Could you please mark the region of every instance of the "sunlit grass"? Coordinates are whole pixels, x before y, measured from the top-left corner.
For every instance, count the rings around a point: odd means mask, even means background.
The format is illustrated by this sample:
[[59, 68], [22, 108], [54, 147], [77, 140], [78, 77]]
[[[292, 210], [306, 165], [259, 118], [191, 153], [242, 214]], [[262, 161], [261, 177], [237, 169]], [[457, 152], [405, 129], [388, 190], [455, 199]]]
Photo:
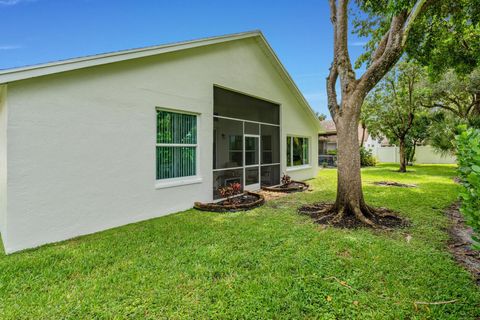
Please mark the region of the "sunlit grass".
[[[244, 213], [208, 213], [191, 210], [8, 256], [0, 256], [0, 319], [30, 318], [35, 319], [66, 318], [252, 318], [395, 319], [417, 318], [446, 319], [474, 319], [480, 316], [480, 291], [473, 283], [469, 274], [456, 264], [445, 249], [447, 219], [442, 210], [455, 200], [458, 186], [453, 183], [454, 168], [450, 166], [416, 166], [408, 173], [398, 173], [392, 164], [364, 170], [362, 174], [366, 200], [372, 205], [393, 208], [412, 222], [411, 228], [384, 233], [367, 229], [351, 230], [325, 229], [312, 223], [309, 218], [297, 214], [296, 209], [303, 203], [335, 200], [336, 170], [322, 169], [317, 179], [310, 181], [314, 191], [310, 193], [294, 194], [268, 203], [263, 207]], [[376, 187], [372, 182], [387, 180], [418, 184], [417, 188]], [[414, 307], [414, 301], [443, 301], [457, 299], [451, 304]]]

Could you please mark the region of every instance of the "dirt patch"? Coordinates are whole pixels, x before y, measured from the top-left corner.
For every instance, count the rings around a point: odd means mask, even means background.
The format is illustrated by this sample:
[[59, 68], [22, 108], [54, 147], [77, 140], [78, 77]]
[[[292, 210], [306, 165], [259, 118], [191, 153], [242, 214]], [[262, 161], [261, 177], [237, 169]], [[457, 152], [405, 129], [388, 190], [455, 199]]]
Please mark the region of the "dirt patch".
[[[354, 215], [346, 215], [339, 221], [334, 220], [337, 212], [333, 208], [333, 203], [328, 203], [323, 202], [310, 205], [305, 205], [299, 208], [299, 213], [310, 216], [314, 221], [316, 223], [323, 225], [329, 225], [340, 228], [346, 228], [353, 229], [361, 227], [372, 227], [363, 223], [354, 217]], [[399, 217], [397, 213], [387, 208], [370, 208], [375, 213], [369, 218], [378, 226], [387, 229], [400, 228], [408, 226], [409, 224], [407, 220]]]
[[454, 203], [444, 211], [451, 221], [451, 224], [448, 230], [450, 236], [450, 240], [448, 244], [448, 248], [455, 258], [456, 261], [469, 271], [470, 271], [475, 279], [476, 283], [480, 286], [480, 251], [474, 250], [472, 248], [473, 241], [472, 238], [472, 229], [465, 224], [465, 221], [459, 210], [459, 203]]
[[277, 192], [264, 190], [261, 190], [259, 193], [264, 196], [266, 202], [267, 201], [273, 200], [284, 197], [288, 195], [288, 193]]
[[264, 204], [265, 200], [263, 195], [251, 192], [246, 192], [238, 196], [233, 197], [229, 199], [214, 203], [206, 203], [194, 202], [194, 208], [203, 211], [226, 212], [230, 212], [243, 211], [255, 208], [260, 206]]
[[374, 185], [383, 186], [392, 186], [396, 187], [413, 188], [418, 186], [414, 184], [405, 184], [392, 181], [379, 181], [373, 183]]

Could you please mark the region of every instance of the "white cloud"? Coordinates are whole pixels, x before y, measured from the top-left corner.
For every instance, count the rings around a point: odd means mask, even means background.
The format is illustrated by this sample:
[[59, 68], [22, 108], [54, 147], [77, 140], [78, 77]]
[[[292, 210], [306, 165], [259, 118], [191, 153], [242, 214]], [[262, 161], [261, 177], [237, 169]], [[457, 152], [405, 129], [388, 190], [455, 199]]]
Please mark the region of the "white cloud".
[[22, 46], [16, 45], [0, 45], [0, 51], [7, 50], [13, 50], [22, 48]]
[[12, 6], [20, 3], [27, 2], [32, 2], [37, 0], [0, 0], [0, 5], [8, 6]]

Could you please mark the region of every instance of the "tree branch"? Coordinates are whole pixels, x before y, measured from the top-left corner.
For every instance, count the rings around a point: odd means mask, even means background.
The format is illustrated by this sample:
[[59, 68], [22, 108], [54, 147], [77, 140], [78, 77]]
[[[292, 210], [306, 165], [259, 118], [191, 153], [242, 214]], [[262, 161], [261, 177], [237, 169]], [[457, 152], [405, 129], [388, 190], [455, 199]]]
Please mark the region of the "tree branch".
[[398, 60], [401, 56], [405, 47], [408, 36], [415, 20], [425, 7], [427, 0], [417, 0], [409, 14], [405, 9], [392, 18], [390, 28], [382, 38], [375, 52], [373, 62], [359, 80], [359, 84], [357, 88], [359, 95], [365, 96], [381, 79]]
[[402, 43], [401, 42], [402, 47], [405, 47], [406, 42], [408, 38], [408, 35], [412, 27], [415, 20], [422, 11], [423, 11], [425, 3], [428, 1], [426, 0], [418, 0], [415, 4], [410, 13], [405, 23], [403, 30]]
[[337, 116], [339, 112], [339, 107], [337, 97], [336, 88], [336, 84], [338, 77], [338, 59], [337, 61], [338, 44], [337, 33], [338, 35], [336, 0], [329, 0], [330, 8], [330, 17], [331, 21], [334, 31], [334, 55], [329, 74], [327, 78], [327, 88], [328, 104], [328, 108], [335, 122]]
[[337, 44], [337, 71], [339, 74], [342, 93], [342, 97], [346, 97], [350, 91], [354, 89], [356, 85], [355, 73], [352, 66], [348, 50], [348, 4], [349, 0], [339, 0], [337, 11], [337, 32], [336, 36]]
[[444, 109], [450, 111], [456, 115], [460, 117], [461, 117], [461, 114], [456, 110], [455, 109], [445, 105], [437, 103], [429, 104], [420, 103], [422, 107], [429, 108], [429, 109], [438, 108]]

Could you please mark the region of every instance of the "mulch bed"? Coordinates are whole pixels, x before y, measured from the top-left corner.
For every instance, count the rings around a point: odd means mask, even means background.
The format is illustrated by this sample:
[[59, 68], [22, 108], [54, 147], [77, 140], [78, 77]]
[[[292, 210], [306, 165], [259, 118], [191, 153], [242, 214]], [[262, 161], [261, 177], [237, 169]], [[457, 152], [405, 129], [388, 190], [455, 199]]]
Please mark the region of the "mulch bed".
[[480, 251], [474, 250], [472, 248], [473, 241], [471, 237], [472, 235], [472, 229], [465, 225], [465, 221], [459, 210], [459, 203], [455, 203], [448, 207], [445, 212], [451, 221], [451, 224], [448, 230], [450, 237], [448, 244], [448, 248], [454, 257], [456, 261], [469, 271], [475, 279], [478, 286], [480, 286]]
[[413, 188], [418, 186], [414, 184], [405, 184], [392, 181], [379, 181], [377, 182], [373, 182], [374, 185], [383, 186], [391, 186], [409, 188]]
[[230, 199], [214, 203], [206, 203], [194, 202], [194, 208], [202, 211], [225, 212], [231, 212], [244, 211], [252, 209], [260, 206], [265, 203], [265, 199], [263, 195], [256, 193], [250, 192], [246, 192], [241, 195], [233, 197]]
[[[341, 220], [337, 222], [333, 222], [336, 212], [332, 212], [333, 203], [320, 202], [315, 204], [302, 206], [298, 210], [300, 214], [304, 214], [309, 216], [313, 219], [315, 223], [342, 228], [354, 229], [361, 227], [372, 227], [361, 222], [352, 215], [347, 215]], [[386, 208], [372, 208], [375, 210], [376, 216], [370, 220], [375, 223], [380, 227], [387, 229], [400, 228], [409, 226], [409, 222], [405, 219], [398, 216], [396, 212]]]
[[263, 190], [274, 192], [281, 192], [286, 193], [299, 192], [308, 190], [309, 186], [308, 184], [303, 182], [297, 181], [293, 181], [288, 184], [284, 184], [279, 186], [267, 187], [262, 187]]

